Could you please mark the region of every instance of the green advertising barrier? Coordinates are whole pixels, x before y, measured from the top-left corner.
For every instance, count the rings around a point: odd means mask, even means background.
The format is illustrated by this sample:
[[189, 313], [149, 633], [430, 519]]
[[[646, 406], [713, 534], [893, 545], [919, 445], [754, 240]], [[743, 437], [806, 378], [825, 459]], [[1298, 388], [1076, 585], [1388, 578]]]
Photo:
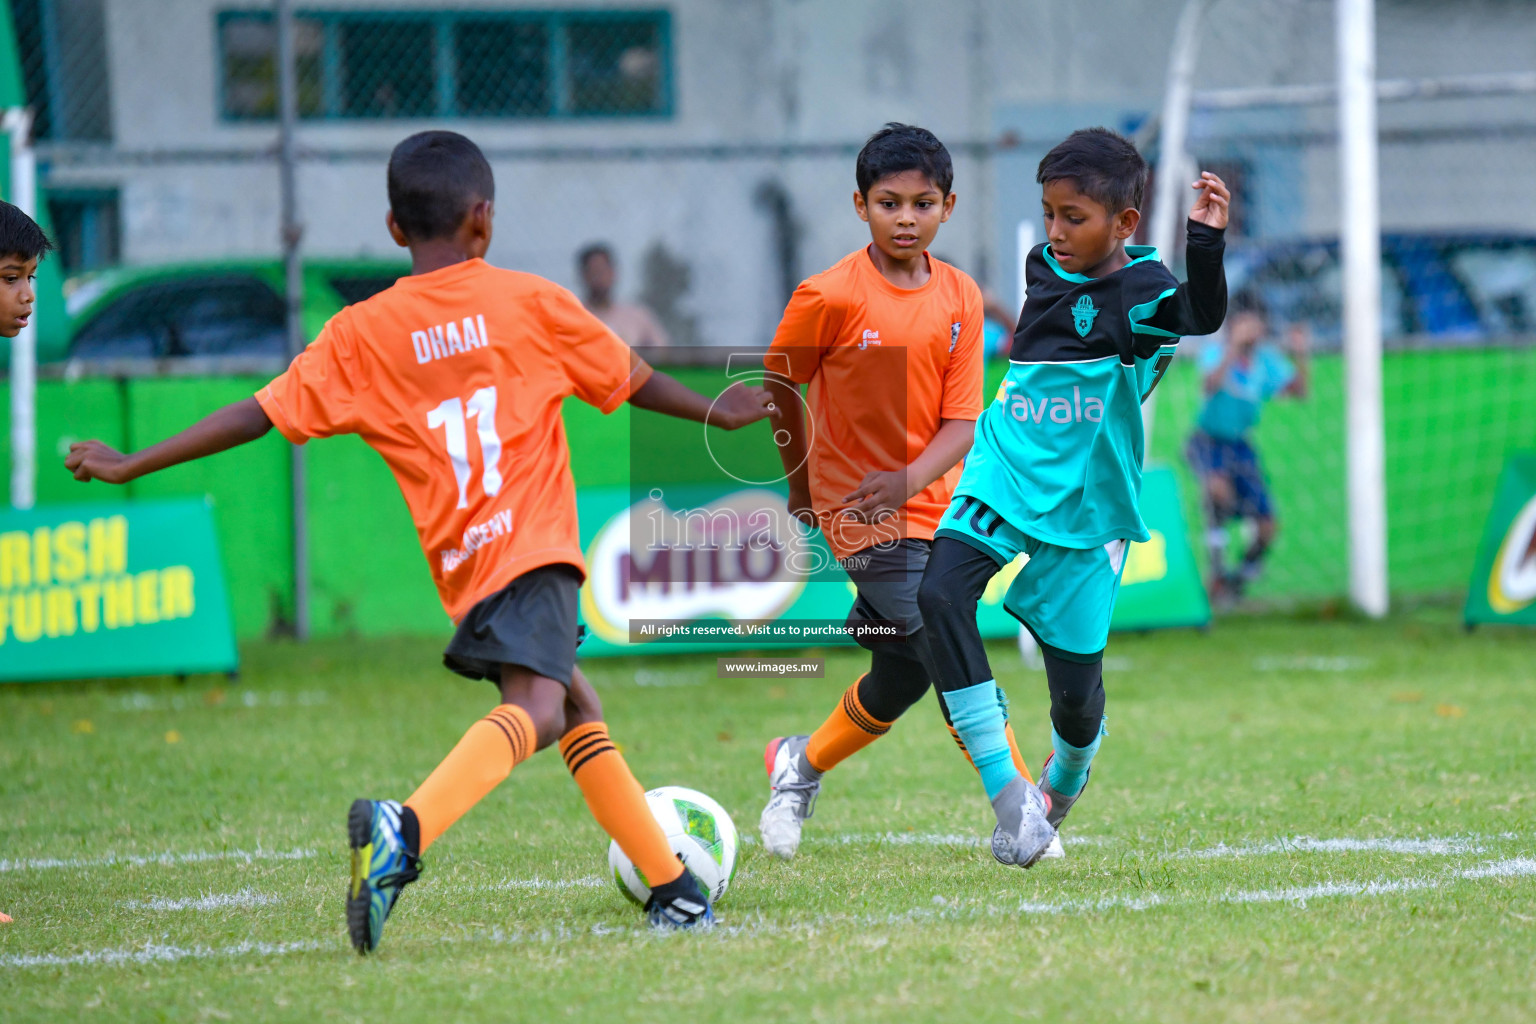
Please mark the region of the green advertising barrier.
[[1511, 456], [1501, 474], [1475, 565], [1464, 612], [1466, 624], [1498, 623], [1536, 625], [1536, 452]]
[[[37, 395], [38, 499], [46, 503], [211, 496], [238, 637], [254, 639], [292, 627], [293, 592], [288, 445], [275, 431], [256, 443], [134, 481], [121, 489], [103, 483], [79, 484], [61, 466], [70, 442], [94, 437], [119, 448], [138, 448], [159, 441], [225, 404], [252, 395], [267, 379], [190, 377], [48, 379], [46, 366]], [[1536, 392], [1536, 346], [1495, 349], [1400, 351], [1383, 358], [1387, 427], [1388, 548], [1394, 594], [1464, 594], [1499, 473], [1510, 453], [1531, 447], [1536, 415], [1517, 397]], [[428, 634], [444, 639], [450, 634], [398, 488], [381, 459], [354, 436], [309, 444], [312, 628], [317, 637]], [[1321, 354], [1313, 360], [1313, 401], [1272, 405], [1259, 427], [1258, 446], [1272, 455], [1265, 469], [1283, 528], [1252, 595], [1261, 602], [1311, 600], [1346, 593], [1347, 579], [1343, 481], [1342, 367], [1337, 356]], [[632, 453], [631, 426], [657, 414], [625, 409], [608, 417], [572, 398], [564, 413], [577, 489], [583, 494], [673, 475]], [[1193, 512], [1199, 501], [1198, 483], [1181, 455], [1202, 396], [1197, 365], [1180, 358], [1159, 385], [1159, 424], [1149, 452], [1179, 477], [1184, 508]], [[722, 370], [679, 366], [665, 368], [697, 391], [719, 391]], [[767, 426], [720, 435], [721, 443], [774, 451]], [[613, 504], [582, 509], [589, 532], [613, 513]], [[0, 429], [0, 468], [9, 464], [9, 432]], [[989, 389], [996, 387], [1007, 363], [988, 364]], [[681, 463], [667, 442], [656, 443], [657, 456]], [[1151, 474], [1145, 506], [1156, 527]], [[0, 378], [0, 410], [8, 407], [8, 385]], [[1131, 609], [1129, 587], [1121, 599], [1122, 615]], [[1190, 540], [1200, 559], [1198, 528]]]
[[236, 670], [238, 659], [210, 508], [204, 500], [184, 499], [154, 502], [63, 505], [0, 512], [0, 682]]
[[[675, 653], [742, 648], [846, 645], [854, 642], [835, 628], [846, 619], [855, 589], [835, 563], [820, 533], [808, 537], [790, 523], [781, 494], [769, 488], [746, 488], [728, 493], [687, 487], [658, 491], [636, 503], [624, 488], [583, 488], [577, 494], [589, 577], [582, 589], [581, 610], [590, 634], [582, 656], [647, 653]], [[1204, 626], [1211, 614], [1190, 546], [1172, 472], [1154, 468], [1144, 478], [1142, 510], [1152, 536], [1148, 543], [1131, 544], [1111, 628], [1118, 630]], [[1002, 606], [1003, 595], [1025, 561], [1023, 556], [994, 576], [978, 608], [978, 623], [985, 637], [1015, 636], [1019, 624]], [[696, 639], [664, 634], [660, 625], [649, 640], [631, 633], [633, 622], [652, 623], [773, 623], [777, 628]]]

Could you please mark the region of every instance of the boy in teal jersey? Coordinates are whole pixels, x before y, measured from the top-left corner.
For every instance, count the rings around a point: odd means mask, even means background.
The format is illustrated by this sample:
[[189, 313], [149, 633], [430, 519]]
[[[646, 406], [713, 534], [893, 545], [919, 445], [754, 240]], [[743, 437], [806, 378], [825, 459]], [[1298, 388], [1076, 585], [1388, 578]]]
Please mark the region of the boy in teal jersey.
[[[1209, 595], [1214, 603], [1229, 603], [1240, 598], [1245, 587], [1259, 576], [1263, 558], [1274, 541], [1278, 527], [1259, 457], [1249, 438], [1265, 403], [1277, 397], [1305, 398], [1309, 390], [1309, 335], [1304, 324], [1293, 325], [1288, 333], [1285, 353], [1263, 342], [1268, 334], [1268, 320], [1262, 301], [1254, 294], [1242, 292], [1235, 297], [1224, 344], [1209, 344], [1199, 355], [1205, 399], [1185, 453], [1201, 481], [1207, 521], [1207, 541], [1210, 557]], [[1255, 530], [1237, 569], [1227, 569], [1227, 524], [1234, 519], [1252, 521]]]
[[[1104, 700], [1101, 663], [1128, 543], [1150, 539], [1138, 509], [1144, 445], [1141, 405], [1171, 361], [1180, 336], [1215, 332], [1224, 318], [1227, 292], [1221, 263], [1230, 192], [1216, 175], [1202, 174], [1187, 230], [1189, 283], [1180, 286], [1151, 247], [1125, 245], [1138, 226], [1148, 167], [1130, 143], [1110, 130], [1098, 128], [1075, 132], [1043, 158], [1038, 171], [1048, 243], [1031, 250], [1026, 267], [1027, 294], [1010, 354], [1011, 369], [982, 417], [953, 500], [940, 525], [917, 598], [928, 631], [933, 678], [998, 816], [991, 847], [997, 861], [1028, 868], [1044, 853], [1085, 784], [1101, 736]], [[1031, 631], [1043, 654], [1051, 698], [1053, 752], [1036, 788], [1014, 768], [1005, 740], [1005, 699], [994, 681], [976, 623], [976, 604], [991, 577], [1021, 553], [1030, 556], [1005, 595], [1004, 606]]]

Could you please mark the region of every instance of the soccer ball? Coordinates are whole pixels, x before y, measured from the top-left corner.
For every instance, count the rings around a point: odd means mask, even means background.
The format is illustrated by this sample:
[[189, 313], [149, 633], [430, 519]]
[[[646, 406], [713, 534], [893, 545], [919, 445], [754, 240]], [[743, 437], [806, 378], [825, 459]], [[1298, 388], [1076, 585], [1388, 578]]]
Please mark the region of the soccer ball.
[[[734, 869], [738, 847], [737, 829], [728, 813], [713, 799], [695, 790], [677, 786], [664, 786], [648, 791], [645, 795], [648, 806], [660, 825], [674, 851], [707, 892], [712, 902], [718, 902], [726, 892]], [[646, 879], [615, 842], [610, 842], [608, 858], [616, 886], [630, 900], [643, 905], [652, 892]]]

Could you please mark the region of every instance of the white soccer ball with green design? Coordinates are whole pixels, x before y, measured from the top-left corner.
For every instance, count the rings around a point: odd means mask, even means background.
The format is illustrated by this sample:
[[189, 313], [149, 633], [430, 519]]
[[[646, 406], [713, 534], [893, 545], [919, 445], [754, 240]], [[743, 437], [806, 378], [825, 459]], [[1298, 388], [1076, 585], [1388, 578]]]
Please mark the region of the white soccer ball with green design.
[[[709, 895], [711, 902], [718, 902], [726, 892], [734, 870], [738, 848], [738, 831], [728, 813], [713, 799], [695, 790], [677, 786], [663, 786], [645, 793], [647, 804], [660, 825], [670, 844]], [[617, 888], [630, 899], [643, 905], [651, 894], [649, 883], [615, 842], [610, 842], [608, 859]]]

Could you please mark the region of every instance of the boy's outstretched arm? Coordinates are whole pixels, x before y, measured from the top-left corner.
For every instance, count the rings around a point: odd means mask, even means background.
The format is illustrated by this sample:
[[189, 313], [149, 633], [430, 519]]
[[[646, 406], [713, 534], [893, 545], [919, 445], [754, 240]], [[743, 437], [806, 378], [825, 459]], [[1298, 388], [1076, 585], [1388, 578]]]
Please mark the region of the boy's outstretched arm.
[[1210, 172], [1203, 172], [1200, 180], [1192, 185], [1201, 193], [1190, 212], [1187, 233], [1186, 263], [1188, 280], [1177, 287], [1174, 295], [1168, 297], [1144, 323], [1148, 326], [1180, 336], [1210, 335], [1221, 326], [1226, 313], [1227, 289], [1222, 260], [1224, 249], [1223, 233], [1228, 223], [1230, 191], [1218, 176]]
[[629, 402], [634, 407], [730, 430], [735, 430], [767, 417], [774, 408], [767, 390], [736, 383], [727, 388], [713, 400], [691, 389], [661, 371], [653, 371], [645, 382], [630, 395]]
[[272, 428], [272, 423], [256, 399], [252, 397], [223, 407], [187, 429], [159, 443], [135, 453], [122, 453], [96, 440], [72, 443], [64, 465], [80, 481], [98, 480], [109, 483], [121, 484], [167, 467], [210, 455], [260, 438]]

